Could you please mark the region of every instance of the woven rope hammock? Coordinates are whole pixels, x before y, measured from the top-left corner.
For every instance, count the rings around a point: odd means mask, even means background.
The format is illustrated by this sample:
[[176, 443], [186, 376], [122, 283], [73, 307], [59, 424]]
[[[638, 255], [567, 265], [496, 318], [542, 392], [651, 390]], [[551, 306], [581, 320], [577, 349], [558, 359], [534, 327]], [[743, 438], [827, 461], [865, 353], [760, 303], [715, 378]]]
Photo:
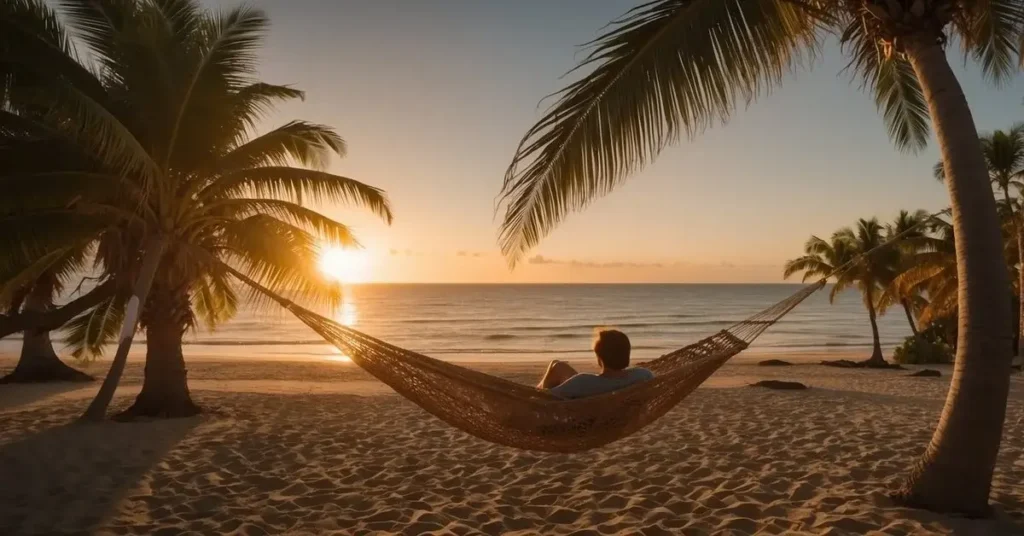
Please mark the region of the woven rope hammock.
[[310, 328], [347, 355], [356, 364], [403, 396], [445, 422], [467, 433], [490, 442], [525, 450], [565, 453], [578, 452], [596, 448], [633, 434], [664, 415], [699, 386], [728, 360], [748, 347], [753, 340], [825, 284], [824, 280], [805, 287], [791, 296], [743, 321], [700, 341], [642, 364], [657, 375], [654, 379], [606, 394], [574, 400], [562, 400], [547, 392], [400, 348], [340, 324], [291, 302], [224, 264], [229, 272], [286, 308]]

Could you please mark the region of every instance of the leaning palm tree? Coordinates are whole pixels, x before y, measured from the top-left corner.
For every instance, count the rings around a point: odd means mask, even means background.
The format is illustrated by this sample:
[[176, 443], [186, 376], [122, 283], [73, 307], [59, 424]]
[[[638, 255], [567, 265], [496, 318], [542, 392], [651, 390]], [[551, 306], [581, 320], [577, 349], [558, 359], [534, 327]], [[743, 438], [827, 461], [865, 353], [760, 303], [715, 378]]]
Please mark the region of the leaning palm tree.
[[[33, 75], [19, 77], [19, 90], [44, 102], [59, 103], [41, 118], [6, 116], [7, 121], [20, 120], [77, 148], [86, 162], [81, 169], [54, 171], [48, 161], [21, 162], [16, 178], [34, 213], [69, 220], [84, 219], [96, 225], [83, 239], [95, 244], [96, 261], [105, 274], [131, 291], [114, 293], [74, 323], [72, 341], [85, 350], [100, 347], [106, 338], [117, 334], [118, 345], [110, 371], [85, 417], [102, 418], [112, 398], [138, 323], [147, 333], [146, 370], [142, 391], [122, 416], [187, 416], [199, 411], [188, 390], [182, 344], [184, 332], [199, 325], [212, 326], [231, 318], [241, 297], [229, 274], [235, 269], [264, 286], [307, 301], [331, 303], [339, 292], [315, 267], [322, 244], [357, 245], [348, 227], [313, 210], [306, 203], [346, 202], [368, 208], [389, 223], [392, 216], [386, 196], [379, 189], [324, 171], [332, 154], [344, 155], [345, 143], [330, 127], [297, 120], [259, 134], [258, 123], [279, 102], [304, 96], [300, 90], [256, 81], [256, 53], [269, 24], [262, 11], [240, 7], [215, 16], [203, 10], [196, 0], [60, 0], [61, 13], [100, 68], [96, 77], [72, 54], [54, 51], [52, 27], [60, 22], [41, 0], [18, 0], [34, 14], [18, 25], [19, 34], [0, 34], [0, 48], [14, 49], [25, 62], [18, 67]], [[52, 260], [45, 255], [16, 277], [26, 280], [49, 269]], [[272, 305], [255, 291], [248, 296], [256, 306]], [[47, 205], [46, 189], [60, 193]]]
[[864, 367], [889, 368], [882, 352], [877, 323], [876, 301], [883, 289], [883, 285], [890, 280], [898, 257], [895, 249], [884, 245], [885, 239], [882, 227], [875, 218], [858, 220], [856, 229], [844, 228], [834, 233], [829, 243], [813, 235], [805, 245], [805, 255], [789, 261], [784, 266], [784, 277], [788, 278], [795, 273], [803, 272], [803, 282], [835, 275], [835, 282], [831, 288], [829, 298], [831, 304], [845, 290], [855, 287], [861, 292], [863, 302], [868, 313], [872, 334], [872, 353], [869, 359], [861, 363]]
[[876, 301], [876, 308], [879, 314], [884, 314], [888, 308], [898, 304], [902, 307], [914, 336], [918, 336], [918, 328], [914, 312], [923, 305], [924, 299], [917, 288], [904, 284], [898, 284], [896, 280], [898, 275], [913, 267], [915, 253], [922, 247], [927, 234], [924, 224], [931, 218], [925, 210], [910, 212], [902, 209], [893, 222], [886, 225], [886, 241], [892, 243], [898, 253], [897, 265], [891, 273], [888, 281], [883, 282], [883, 291]]
[[988, 79], [1005, 80], [1017, 69], [1017, 42], [1024, 17], [1024, 0], [989, 2], [962, 0], [652, 0], [629, 11], [590, 44], [590, 52], [578, 68], [579, 78], [559, 93], [557, 101], [525, 135], [507, 171], [501, 197], [505, 211], [500, 234], [501, 248], [513, 264], [569, 214], [608, 192], [680, 138], [692, 138], [715, 123], [725, 121], [737, 107], [782, 82], [790, 70], [805, 63], [829, 34], [838, 35], [851, 60], [848, 67], [873, 93], [893, 141], [900, 149], [915, 150], [927, 144], [931, 119], [949, 175], [948, 187], [961, 255], [961, 341], [950, 395], [931, 443], [899, 494], [905, 503], [936, 509], [985, 513], [1008, 396], [1010, 348], [1005, 335], [1011, 324], [1009, 307], [1001, 306], [1008, 287], [993, 200], [973, 116], [946, 56], [946, 44], [956, 43], [979, 62]]
[[[93, 380], [90, 376], [64, 363], [58, 356], [53, 346], [50, 329], [27, 329], [23, 333], [20, 355], [13, 371], [0, 379], [0, 383], [30, 383], [63, 381], [80, 382]], [[29, 285], [23, 287], [11, 294], [7, 304], [10, 311], [44, 312], [53, 308], [55, 298], [64, 292], [71, 278], [76, 277], [84, 259], [80, 256], [66, 258], [50, 271], [44, 273]]]

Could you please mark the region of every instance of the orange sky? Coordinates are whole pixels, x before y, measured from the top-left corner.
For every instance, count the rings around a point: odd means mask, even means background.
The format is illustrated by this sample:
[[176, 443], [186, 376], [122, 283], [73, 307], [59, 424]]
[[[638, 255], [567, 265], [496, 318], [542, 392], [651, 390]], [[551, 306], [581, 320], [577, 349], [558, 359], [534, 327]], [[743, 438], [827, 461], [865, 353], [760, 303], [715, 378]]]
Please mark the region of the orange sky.
[[[333, 163], [330, 170], [386, 189], [393, 202], [395, 224], [389, 228], [365, 213], [345, 207], [324, 207], [327, 214], [352, 226], [367, 249], [365, 279], [375, 281], [440, 282], [779, 282], [784, 261], [798, 254], [810, 233], [825, 236], [860, 217], [892, 218], [901, 209], [941, 210], [947, 203], [944, 187], [931, 179], [931, 168], [938, 157], [934, 144], [919, 155], [900, 154], [892, 148], [871, 97], [840, 72], [847, 62], [834, 43], [827, 44], [813, 69], [790, 76], [780, 89], [737, 112], [726, 127], [716, 126], [696, 140], [674, 146], [620, 189], [567, 220], [513, 273], [498, 253], [494, 200], [519, 138], [543, 111], [537, 101], [568, 83], [558, 77], [575, 64], [576, 45], [591, 40], [605, 23], [638, 3], [631, 0], [597, 0], [554, 2], [407, 1], [254, 0], [271, 17], [272, 27], [261, 60], [261, 77], [268, 82], [290, 84], [307, 91], [306, 101], [290, 103], [267, 121], [268, 128], [294, 118], [335, 126], [349, 144], [349, 157]], [[1007, 127], [1021, 116], [1022, 77], [997, 90], [985, 85], [972, 65], [965, 68], [955, 50], [950, 60], [961, 79], [981, 131]], [[212, 6], [236, 4], [235, 0], [207, 0]]]

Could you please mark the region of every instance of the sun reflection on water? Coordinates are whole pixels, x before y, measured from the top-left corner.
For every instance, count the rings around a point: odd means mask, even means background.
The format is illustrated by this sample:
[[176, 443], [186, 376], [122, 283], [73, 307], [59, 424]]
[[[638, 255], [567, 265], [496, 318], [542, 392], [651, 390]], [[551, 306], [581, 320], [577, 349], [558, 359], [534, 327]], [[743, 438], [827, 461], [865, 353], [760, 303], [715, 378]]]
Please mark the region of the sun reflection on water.
[[[352, 298], [350, 290], [346, 290], [343, 294], [342, 302], [334, 313], [333, 316], [336, 321], [347, 327], [355, 327], [358, 322], [358, 309], [356, 303]], [[334, 346], [331, 347], [332, 354], [327, 357], [328, 361], [351, 363], [351, 358], [340, 349]]]

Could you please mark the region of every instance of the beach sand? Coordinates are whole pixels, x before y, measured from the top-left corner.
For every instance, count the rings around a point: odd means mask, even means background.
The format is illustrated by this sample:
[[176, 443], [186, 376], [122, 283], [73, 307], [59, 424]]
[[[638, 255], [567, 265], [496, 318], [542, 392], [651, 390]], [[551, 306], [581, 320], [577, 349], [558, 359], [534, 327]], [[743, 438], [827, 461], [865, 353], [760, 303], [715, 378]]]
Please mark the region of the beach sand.
[[[992, 493], [994, 519], [971, 520], [893, 506], [886, 493], [923, 451], [936, 423], [949, 384], [949, 366], [940, 378], [909, 378], [906, 371], [839, 370], [813, 365], [773, 368], [730, 364], [667, 416], [635, 436], [594, 451], [569, 456], [524, 452], [488, 444], [451, 428], [390, 391], [350, 363], [281, 361], [261, 362], [190, 361], [193, 396], [208, 412], [192, 419], [124, 424], [70, 425], [99, 386], [0, 386], [0, 535], [90, 533], [103, 534], [567, 534], [1024, 534], [1024, 377], [1014, 376], [1007, 422]], [[477, 368], [525, 382], [535, 382], [542, 363], [509, 365], [481, 364]], [[141, 365], [131, 363], [114, 405], [128, 405], [141, 382]], [[796, 380], [813, 387], [806, 391], [770, 391], [746, 385], [760, 379]], [[89, 370], [102, 376], [107, 363], [96, 363]], [[0, 360], [0, 373], [14, 365]]]

